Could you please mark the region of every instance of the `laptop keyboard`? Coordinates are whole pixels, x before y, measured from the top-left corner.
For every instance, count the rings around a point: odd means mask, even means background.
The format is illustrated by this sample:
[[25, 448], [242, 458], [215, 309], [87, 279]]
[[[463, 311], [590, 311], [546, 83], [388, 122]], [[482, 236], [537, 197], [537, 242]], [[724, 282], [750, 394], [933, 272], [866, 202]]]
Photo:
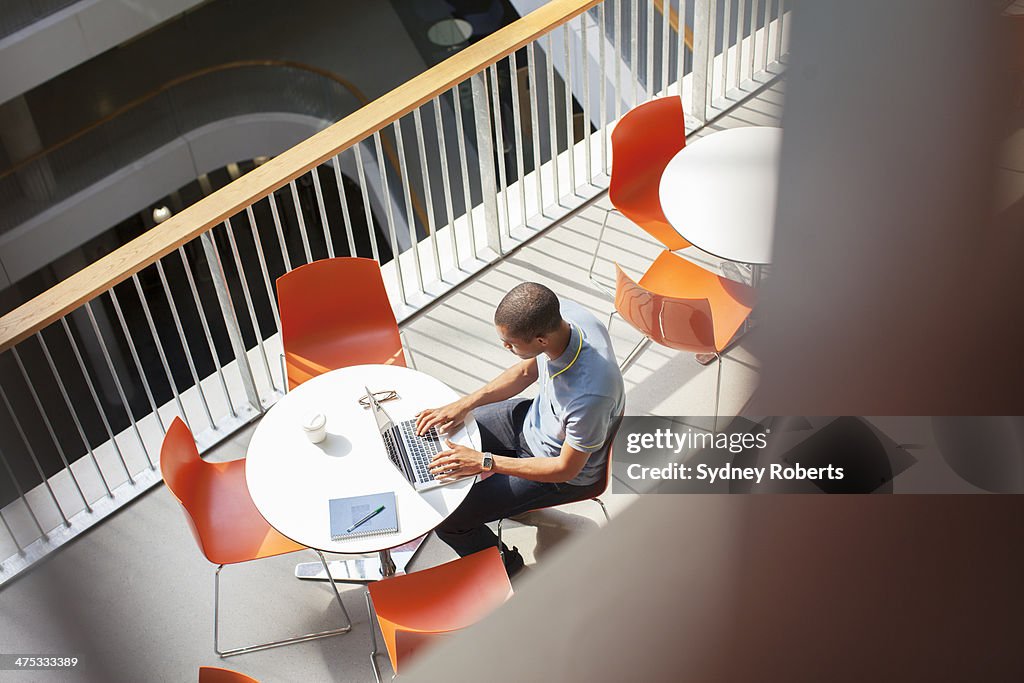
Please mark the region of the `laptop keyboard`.
[[408, 420], [399, 424], [409, 454], [410, 462], [418, 482], [423, 483], [434, 481], [435, 478], [428, 468], [435, 455], [446, 449], [441, 443], [435, 428], [431, 427], [424, 436], [416, 435], [415, 420]]

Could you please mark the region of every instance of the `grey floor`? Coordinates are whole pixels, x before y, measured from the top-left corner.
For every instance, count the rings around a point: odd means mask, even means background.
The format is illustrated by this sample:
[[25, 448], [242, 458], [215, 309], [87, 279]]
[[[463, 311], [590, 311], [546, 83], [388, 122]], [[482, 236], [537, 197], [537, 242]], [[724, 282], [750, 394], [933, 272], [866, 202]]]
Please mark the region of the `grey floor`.
[[[0, 653], [75, 655], [81, 662], [75, 673], [0, 671], [0, 681], [194, 681], [199, 665], [227, 666], [266, 681], [372, 681], [368, 653], [371, 640], [362, 587], [343, 587], [343, 598], [355, 625], [348, 635], [222, 660], [213, 653], [213, 568], [197, 550], [179, 507], [164, 486], [153, 490], [0, 591]], [[522, 280], [538, 280], [604, 316], [612, 309], [608, 297], [588, 282], [585, 269], [608, 204], [606, 199], [549, 230], [404, 326], [418, 368], [443, 380], [460, 392], [469, 392], [501, 371], [513, 358], [499, 346], [489, 321], [494, 307], [506, 290]], [[327, 585], [297, 581], [291, 577], [295, 561], [315, 559], [305, 552], [224, 569], [223, 645], [229, 646], [332, 627], [342, 618]], [[629, 414], [698, 415], [711, 411], [715, 380], [714, 367], [700, 367], [691, 356], [651, 347], [625, 375]], [[523, 551], [528, 566], [515, 582], [516, 587], [530, 581], [547, 558], [565, 548], [566, 540], [597, 531], [602, 519], [596, 505], [589, 502], [529, 515], [507, 527], [507, 539]], [[619, 215], [612, 214], [596, 272], [609, 284], [613, 260], [638, 276], [660, 249]], [[741, 343], [727, 357], [723, 378], [723, 413], [736, 413], [748, 399], [757, 381], [757, 364]], [[1000, 207], [1013, 211], [1024, 204], [1024, 139], [1020, 131], [1010, 138], [1000, 172]], [[747, 125], [777, 125], [781, 114], [782, 88], [776, 84], [709, 129]], [[431, 536], [411, 566], [422, 569], [454, 558], [452, 551]], [[209, 458], [230, 459], [244, 457], [252, 426], [218, 448]], [[611, 330], [620, 359], [639, 337], [619, 320]], [[742, 269], [710, 259], [691, 249], [690, 257], [735, 278], [750, 277]], [[631, 503], [632, 496], [607, 493], [603, 496], [613, 516]], [[381, 666], [389, 673], [385, 656]]]

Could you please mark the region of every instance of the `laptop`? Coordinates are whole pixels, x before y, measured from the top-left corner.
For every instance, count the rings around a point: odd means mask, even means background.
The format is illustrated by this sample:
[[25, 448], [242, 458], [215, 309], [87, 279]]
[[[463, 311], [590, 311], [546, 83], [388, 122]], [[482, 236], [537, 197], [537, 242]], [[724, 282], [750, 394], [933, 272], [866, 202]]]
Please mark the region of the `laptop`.
[[437, 480], [428, 469], [433, 457], [447, 448], [441, 441], [439, 436], [433, 427], [423, 436], [416, 435], [416, 419], [410, 419], [396, 424], [391, 418], [368, 388], [364, 387], [369, 398], [370, 408], [376, 421], [389, 458], [394, 465], [417, 491], [424, 491], [451, 483], [453, 479]]

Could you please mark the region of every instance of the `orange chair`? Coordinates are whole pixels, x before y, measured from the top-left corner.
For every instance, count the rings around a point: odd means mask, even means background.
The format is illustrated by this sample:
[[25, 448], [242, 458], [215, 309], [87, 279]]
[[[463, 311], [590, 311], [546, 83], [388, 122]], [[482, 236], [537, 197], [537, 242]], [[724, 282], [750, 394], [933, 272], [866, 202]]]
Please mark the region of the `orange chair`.
[[[685, 123], [681, 99], [675, 96], [651, 100], [631, 110], [616, 124], [611, 136], [613, 156], [608, 197], [614, 208], [648, 233], [672, 252], [691, 246], [668, 221], [662, 209], [659, 193], [660, 180], [668, 163], [686, 144]], [[606, 289], [592, 276], [607, 223], [609, 210], [602, 225], [589, 272], [590, 281], [602, 289]]]
[[200, 667], [199, 674], [198, 683], [260, 683], [255, 679], [244, 674], [226, 669], [214, 667]]
[[[372, 618], [375, 613], [395, 673], [422, 649], [448, 634], [476, 623], [511, 597], [512, 589], [499, 554], [495, 547], [432, 568], [371, 583], [368, 588], [367, 606]], [[373, 644], [371, 659], [378, 682], [380, 678], [376, 660], [377, 650], [376, 629], [371, 629]]]
[[[217, 565], [215, 577], [214, 649], [221, 658], [344, 633], [351, 629], [351, 621], [334, 581], [330, 579], [335, 595], [348, 623], [346, 627], [266, 643], [220, 651], [219, 646], [219, 577], [224, 565], [260, 559], [306, 549], [273, 529], [260, 514], [251, 499], [246, 485], [244, 460], [216, 463], [205, 462], [200, 457], [193, 436], [181, 418], [176, 418], [166, 432], [161, 449], [160, 466], [165, 483], [184, 509], [191, 530], [201, 551], [210, 562]], [[316, 551], [329, 577], [326, 559], [320, 551]]]
[[620, 366], [625, 370], [642, 350], [652, 341], [669, 348], [696, 353], [714, 354], [718, 363], [718, 374], [715, 403], [715, 428], [716, 432], [721, 384], [722, 354], [748, 317], [756, 302], [757, 291], [751, 287], [716, 275], [666, 250], [653, 263], [639, 281], [635, 282], [616, 264], [617, 276], [615, 310], [628, 322], [645, 335]]
[[[604, 480], [600, 490], [596, 492], [592, 492], [585, 496], [574, 500], [569, 500], [550, 507], [557, 507], [587, 500], [591, 500], [599, 505], [604, 515], [606, 522], [610, 522], [610, 517], [604, 503], [599, 497], [606, 491], [610, 481], [611, 466], [614, 442], [623, 418], [621, 414], [614, 424], [607, 440], [608, 448], [608, 455], [603, 472]], [[502, 533], [504, 518], [498, 520], [496, 530], [498, 540], [497, 545], [499, 552], [503, 554]], [[544, 508], [536, 508], [533, 512]]]
[[377, 262], [371, 259], [350, 257], [339, 257], [315, 261], [297, 268], [281, 276], [276, 282], [279, 304], [285, 370], [289, 389], [325, 372], [347, 366], [363, 364], [394, 364], [406, 366], [406, 359], [399, 331]]

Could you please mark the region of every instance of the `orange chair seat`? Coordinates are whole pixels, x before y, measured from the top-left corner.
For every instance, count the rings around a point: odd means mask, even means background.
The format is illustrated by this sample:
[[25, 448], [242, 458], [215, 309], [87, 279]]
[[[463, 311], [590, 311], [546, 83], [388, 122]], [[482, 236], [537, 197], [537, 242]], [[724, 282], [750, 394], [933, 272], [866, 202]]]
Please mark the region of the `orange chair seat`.
[[398, 672], [400, 662], [438, 635], [465, 628], [477, 622], [511, 597], [512, 589], [497, 548], [493, 547], [436, 567], [372, 583], [369, 588], [380, 626], [394, 670]]
[[[637, 283], [639, 287], [656, 296], [681, 301], [691, 301], [706, 300], [710, 313], [713, 343], [702, 344], [695, 340], [673, 341], [673, 336], [667, 335], [654, 341], [670, 347], [695, 353], [723, 351], [735, 335], [756, 304], [757, 292], [751, 287], [719, 276], [669, 251], [663, 251]], [[662, 326], [668, 326], [664, 309], [660, 315]], [[685, 335], [679, 335], [678, 339], [685, 339]]]

